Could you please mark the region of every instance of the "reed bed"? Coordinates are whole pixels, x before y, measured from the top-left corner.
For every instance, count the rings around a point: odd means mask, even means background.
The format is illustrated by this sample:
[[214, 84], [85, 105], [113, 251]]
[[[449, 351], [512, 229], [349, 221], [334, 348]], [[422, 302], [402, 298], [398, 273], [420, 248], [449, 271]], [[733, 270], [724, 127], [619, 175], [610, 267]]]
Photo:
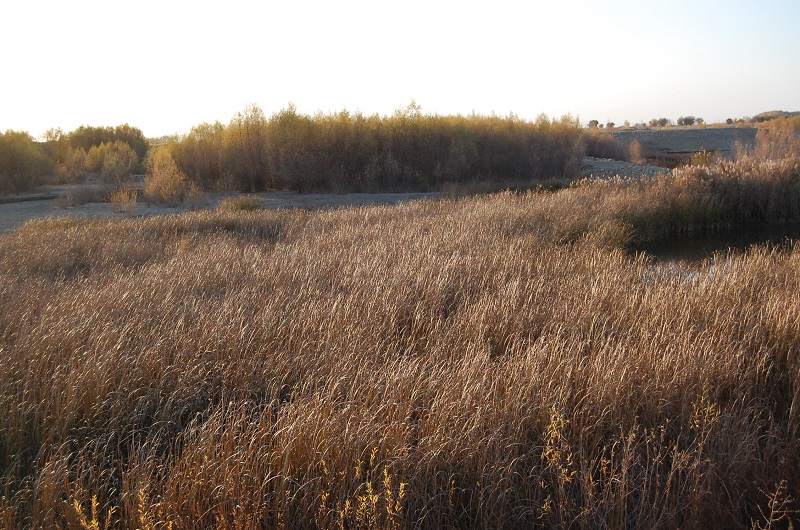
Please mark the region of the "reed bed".
[[683, 185], [685, 204], [704, 204], [704, 176], [686, 171], [650, 184], [588, 183], [552, 194], [511, 194], [310, 213], [304, 211], [204, 212], [145, 219], [34, 222], [0, 238], [0, 470], [0, 526], [8, 528], [636, 528], [765, 527], [797, 520], [799, 460], [800, 251], [761, 248], [695, 265], [666, 266], [626, 253], [624, 246], [652, 218], [671, 219], [657, 193]]

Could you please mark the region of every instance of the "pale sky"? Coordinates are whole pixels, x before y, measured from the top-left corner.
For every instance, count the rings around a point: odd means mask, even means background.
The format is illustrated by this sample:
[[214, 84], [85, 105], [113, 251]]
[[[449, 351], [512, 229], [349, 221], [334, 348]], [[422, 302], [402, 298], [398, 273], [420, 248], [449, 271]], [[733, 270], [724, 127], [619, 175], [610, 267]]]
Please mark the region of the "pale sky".
[[25, 130], [37, 137], [52, 127], [70, 131], [83, 124], [97, 126], [130, 123], [149, 137], [186, 132], [203, 121], [228, 123], [235, 113], [255, 102], [269, 115], [293, 103], [303, 113], [350, 111], [386, 115], [414, 100], [429, 114], [514, 114], [530, 120], [543, 112], [554, 118], [569, 113], [585, 123], [592, 120], [636, 123], [658, 117], [699, 116], [710, 122], [753, 115], [767, 110], [800, 110], [800, 0], [661, 0], [512, 2], [507, 0], [459, 1], [414, 0], [394, 1], [317, 0], [271, 2], [146, 0], [131, 2], [76, 0], [8, 0], [0, 8], [0, 130]]

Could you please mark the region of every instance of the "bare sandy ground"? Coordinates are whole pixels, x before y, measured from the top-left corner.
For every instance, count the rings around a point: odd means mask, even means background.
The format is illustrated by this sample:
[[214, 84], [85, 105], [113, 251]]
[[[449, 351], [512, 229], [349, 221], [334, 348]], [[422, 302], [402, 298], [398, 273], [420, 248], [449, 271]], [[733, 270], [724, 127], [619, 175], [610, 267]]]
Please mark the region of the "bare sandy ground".
[[[115, 205], [97, 200], [67, 207], [65, 196], [75, 188], [64, 186], [44, 190], [39, 193], [15, 197], [5, 197], [0, 204], [0, 233], [15, 230], [31, 219], [67, 217], [141, 217], [155, 215], [174, 214], [194, 210], [216, 208], [223, 199], [233, 197], [229, 194], [209, 193], [198, 199], [186, 202], [174, 207], [138, 202], [127, 212], [115, 212]], [[248, 195], [258, 198], [264, 209], [294, 209], [299, 208], [312, 210], [337, 208], [350, 206], [389, 205], [411, 200], [432, 199], [440, 197], [442, 193], [388, 193], [372, 194], [362, 193], [340, 194], [304, 194], [285, 192], [271, 192]]]
[[[236, 195], [217, 193], [208, 193], [197, 199], [172, 207], [139, 201], [128, 211], [122, 212], [116, 211], [116, 206], [103, 200], [106, 194], [99, 186], [85, 185], [46, 187], [35, 193], [17, 196], [0, 196], [0, 233], [14, 230], [33, 219], [67, 217], [138, 217], [179, 213], [192, 210], [216, 208], [222, 200]], [[350, 206], [389, 205], [412, 200], [437, 199], [443, 197], [444, 193], [359, 193], [341, 194], [325, 193], [303, 194], [287, 192], [271, 192], [250, 195], [259, 200], [264, 209], [292, 209], [299, 208], [312, 210], [337, 208]], [[615, 160], [585, 157], [581, 169], [581, 177], [609, 178], [618, 175], [625, 177], [651, 177], [670, 170], [661, 167], [637, 165]], [[70, 201], [69, 197], [80, 197]]]
[[639, 142], [645, 155], [652, 158], [689, 156], [703, 149], [727, 158], [733, 158], [736, 153], [737, 144], [746, 147], [751, 147], [755, 144], [756, 128], [739, 128], [735, 127], [723, 128], [690, 128], [644, 129], [617, 130], [610, 133], [616, 138], [625, 143], [629, 143], [635, 140]]
[[669, 173], [669, 169], [663, 167], [650, 165], [637, 165], [622, 161], [611, 159], [605, 159], [590, 157], [585, 157], [582, 163], [581, 170], [581, 176], [588, 178], [611, 178], [617, 176], [628, 178], [654, 177], [660, 174]]

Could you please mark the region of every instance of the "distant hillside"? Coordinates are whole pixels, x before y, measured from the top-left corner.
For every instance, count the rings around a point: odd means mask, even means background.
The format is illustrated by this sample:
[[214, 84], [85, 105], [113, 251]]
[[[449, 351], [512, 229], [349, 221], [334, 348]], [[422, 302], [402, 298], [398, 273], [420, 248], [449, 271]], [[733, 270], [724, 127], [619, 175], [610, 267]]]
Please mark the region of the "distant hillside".
[[758, 123], [778, 118], [788, 118], [796, 116], [800, 116], [800, 111], [788, 112], [787, 111], [775, 110], [761, 113], [753, 117], [753, 121]]

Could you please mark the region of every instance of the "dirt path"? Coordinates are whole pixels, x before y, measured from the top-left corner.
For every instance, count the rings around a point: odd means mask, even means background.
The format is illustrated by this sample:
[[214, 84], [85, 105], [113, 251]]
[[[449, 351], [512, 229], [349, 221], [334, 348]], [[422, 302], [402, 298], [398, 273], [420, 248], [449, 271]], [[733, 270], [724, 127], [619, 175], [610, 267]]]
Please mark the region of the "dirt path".
[[607, 179], [616, 176], [628, 178], [648, 178], [656, 176], [660, 174], [669, 173], [669, 169], [660, 166], [644, 165], [638, 165], [618, 160], [589, 157], [585, 157], [582, 163], [581, 172], [581, 177], [591, 178], [593, 177]]

